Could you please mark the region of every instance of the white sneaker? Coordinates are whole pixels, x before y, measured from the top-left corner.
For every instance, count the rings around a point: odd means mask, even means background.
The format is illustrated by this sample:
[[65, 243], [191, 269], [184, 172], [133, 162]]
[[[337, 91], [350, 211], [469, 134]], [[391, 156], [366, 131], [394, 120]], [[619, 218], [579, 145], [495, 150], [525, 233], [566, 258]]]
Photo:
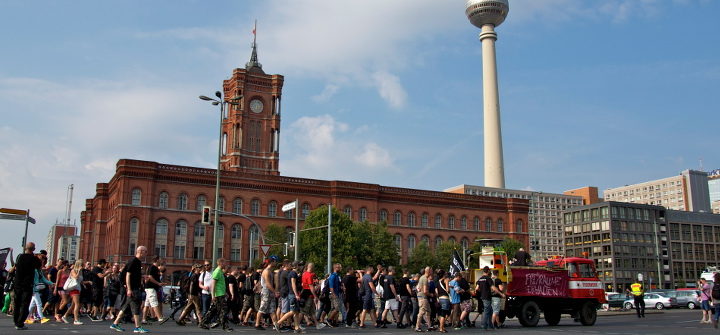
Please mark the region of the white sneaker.
[[325, 328], [323, 327], [326, 327], [326, 324], [324, 323], [318, 322], [318, 325], [317, 323], [316, 327], [318, 330]]

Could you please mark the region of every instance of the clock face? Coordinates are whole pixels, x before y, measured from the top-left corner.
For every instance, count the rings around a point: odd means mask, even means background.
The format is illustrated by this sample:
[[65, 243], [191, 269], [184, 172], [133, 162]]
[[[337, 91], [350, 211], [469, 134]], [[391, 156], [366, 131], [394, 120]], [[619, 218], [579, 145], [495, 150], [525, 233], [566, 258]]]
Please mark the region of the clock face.
[[250, 103], [250, 110], [255, 113], [261, 113], [263, 109], [263, 104], [261, 100], [257, 99], [253, 99]]

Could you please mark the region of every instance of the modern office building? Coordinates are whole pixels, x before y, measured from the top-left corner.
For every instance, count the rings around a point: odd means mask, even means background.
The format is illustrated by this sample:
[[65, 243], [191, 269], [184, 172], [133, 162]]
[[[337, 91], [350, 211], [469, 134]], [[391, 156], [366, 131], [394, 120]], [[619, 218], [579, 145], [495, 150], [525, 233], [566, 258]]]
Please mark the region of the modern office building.
[[571, 256], [586, 256], [594, 260], [606, 290], [622, 292], [642, 274], [647, 287], [660, 288], [675, 288], [692, 287], [702, 271], [708, 266], [720, 264], [720, 215], [708, 213], [668, 210], [661, 206], [614, 202], [604, 202], [596, 204], [573, 208], [563, 214], [566, 255]]
[[663, 206], [668, 209], [701, 212], [711, 212], [708, 185], [708, 175], [706, 172], [693, 170], [685, 170], [680, 175], [647, 182], [608, 189], [604, 191], [604, 201], [613, 201], [644, 204]]
[[708, 182], [709, 196], [711, 204], [711, 209], [713, 213], [720, 214], [720, 169], [716, 169], [708, 173]]
[[78, 259], [79, 245], [80, 241], [80, 237], [75, 235], [68, 235], [66, 236], [62, 236], [58, 239], [57, 246], [57, 255], [56, 259], [62, 258], [69, 261], [71, 265], [74, 261]]
[[580, 196], [583, 200], [583, 205], [594, 204], [605, 201], [597, 195], [599, 195], [598, 188], [593, 186], [587, 186], [575, 189], [564, 191], [563, 194], [568, 195]]
[[594, 260], [600, 277], [607, 291], [623, 292], [641, 273], [648, 287], [670, 288], [672, 281], [668, 251], [667, 232], [667, 224], [665, 220], [665, 207], [649, 205], [614, 202], [600, 203], [573, 208], [563, 214], [566, 256], [571, 257], [587, 257]]
[[528, 199], [530, 208], [528, 215], [528, 230], [531, 248], [530, 252], [534, 260], [545, 259], [550, 256], [564, 255], [564, 250], [562, 228], [562, 213], [567, 210], [583, 204], [583, 198], [579, 196], [531, 191], [503, 189], [469, 185], [461, 185], [444, 190], [446, 192], [488, 197], [494, 197]]
[[674, 287], [694, 287], [694, 283], [698, 280], [700, 275], [707, 266], [720, 266], [720, 215], [716, 214], [679, 211], [666, 211], [666, 219], [669, 229], [668, 240], [670, 244], [672, 270]]
[[69, 225], [55, 224], [50, 229], [46, 241], [46, 246], [48, 254], [48, 260], [54, 263], [57, 259], [60, 254], [59, 240], [64, 236], [75, 236], [77, 232], [77, 227], [73, 225]]

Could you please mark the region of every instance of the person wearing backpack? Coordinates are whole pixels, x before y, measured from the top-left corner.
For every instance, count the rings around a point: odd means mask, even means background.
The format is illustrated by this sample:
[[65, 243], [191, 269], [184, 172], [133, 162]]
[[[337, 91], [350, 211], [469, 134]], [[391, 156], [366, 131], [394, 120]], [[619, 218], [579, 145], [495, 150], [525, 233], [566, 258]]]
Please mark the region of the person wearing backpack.
[[185, 306], [179, 317], [176, 321], [176, 324], [180, 326], [185, 326], [186, 324], [184, 320], [194, 308], [194, 310], [198, 318], [198, 326], [202, 321], [202, 309], [200, 299], [201, 289], [199, 285], [199, 280], [200, 274], [203, 269], [202, 265], [198, 264], [194, 264], [188, 279], [185, 281], [189, 284], [187, 288], [187, 301]]
[[720, 273], [716, 272], [714, 275], [714, 282], [713, 287], [711, 292], [712, 303], [714, 307], [713, 324], [714, 328], [718, 329], [718, 323], [720, 320]]

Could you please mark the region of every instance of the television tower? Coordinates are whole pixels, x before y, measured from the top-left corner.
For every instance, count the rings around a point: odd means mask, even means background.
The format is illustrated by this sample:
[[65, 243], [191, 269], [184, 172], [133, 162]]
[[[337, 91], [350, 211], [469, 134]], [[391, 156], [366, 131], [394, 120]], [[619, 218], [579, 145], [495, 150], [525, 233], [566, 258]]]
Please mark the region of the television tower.
[[505, 183], [503, 157], [501, 128], [499, 102], [495, 42], [497, 38], [494, 28], [501, 24], [505, 19], [509, 10], [508, 0], [467, 0], [466, 5], [466, 15], [472, 24], [481, 29], [479, 37], [482, 47], [484, 131], [484, 183], [486, 187], [505, 188]]

